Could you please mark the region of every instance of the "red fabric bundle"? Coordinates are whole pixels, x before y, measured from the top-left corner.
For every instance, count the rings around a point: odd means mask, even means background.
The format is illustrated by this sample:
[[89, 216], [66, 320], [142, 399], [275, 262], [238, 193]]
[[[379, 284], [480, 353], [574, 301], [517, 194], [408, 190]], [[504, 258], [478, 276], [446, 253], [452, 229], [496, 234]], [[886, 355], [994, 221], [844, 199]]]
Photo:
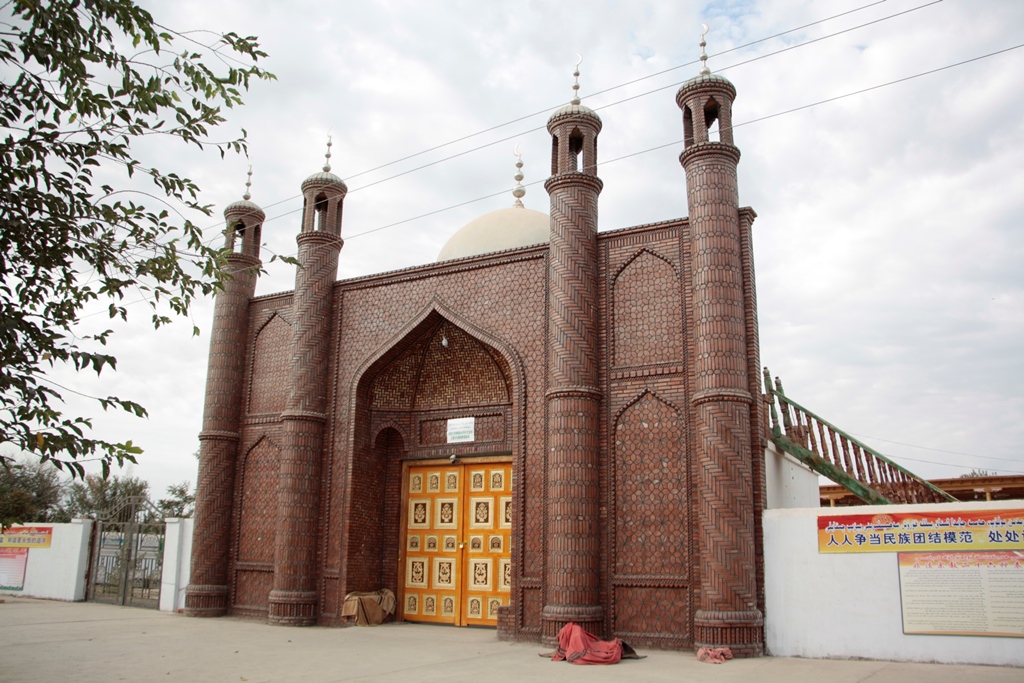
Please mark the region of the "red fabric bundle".
[[558, 648], [555, 652], [552, 661], [568, 661], [574, 664], [614, 664], [620, 661], [623, 655], [623, 644], [618, 638], [608, 642], [601, 640], [578, 625], [570, 622], [565, 625], [558, 634]]
[[727, 647], [718, 648], [704, 647], [697, 650], [697, 659], [702, 662], [708, 663], [719, 664], [724, 662], [733, 658], [731, 650]]

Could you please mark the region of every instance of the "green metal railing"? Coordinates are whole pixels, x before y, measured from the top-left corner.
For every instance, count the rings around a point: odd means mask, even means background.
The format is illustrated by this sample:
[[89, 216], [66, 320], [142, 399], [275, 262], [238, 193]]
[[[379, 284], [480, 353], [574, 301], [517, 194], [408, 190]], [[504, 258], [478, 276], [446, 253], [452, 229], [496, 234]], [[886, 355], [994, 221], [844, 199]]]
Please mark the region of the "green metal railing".
[[846, 488], [865, 502], [871, 504], [955, 502], [955, 498], [887, 458], [785, 396], [780, 379], [776, 377], [773, 385], [768, 368], [764, 368], [765, 395], [769, 398], [771, 422], [771, 438], [777, 447], [796, 458], [823, 476]]

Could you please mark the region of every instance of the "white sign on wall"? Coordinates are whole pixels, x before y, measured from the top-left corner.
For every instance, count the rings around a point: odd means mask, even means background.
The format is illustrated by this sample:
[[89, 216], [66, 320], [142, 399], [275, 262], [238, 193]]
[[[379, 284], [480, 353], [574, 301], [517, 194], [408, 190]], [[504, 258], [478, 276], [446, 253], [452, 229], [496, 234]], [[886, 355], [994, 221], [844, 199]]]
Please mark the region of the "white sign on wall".
[[475, 417], [466, 417], [464, 418], [455, 418], [447, 420], [447, 443], [454, 443], [473, 442], [475, 439]]

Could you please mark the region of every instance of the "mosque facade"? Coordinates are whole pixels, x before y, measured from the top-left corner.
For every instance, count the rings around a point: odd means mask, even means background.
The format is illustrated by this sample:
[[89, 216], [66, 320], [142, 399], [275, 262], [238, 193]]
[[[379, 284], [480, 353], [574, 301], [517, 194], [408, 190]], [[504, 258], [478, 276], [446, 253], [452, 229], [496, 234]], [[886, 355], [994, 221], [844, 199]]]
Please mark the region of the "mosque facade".
[[764, 501], [764, 405], [760, 398], [758, 336], [751, 239], [754, 211], [739, 206], [736, 170], [740, 155], [732, 140], [733, 84], [705, 70], [682, 86], [675, 97], [685, 125], [679, 188], [685, 183], [689, 217], [599, 233], [597, 142], [603, 124], [597, 114], [575, 99], [548, 119], [552, 144], [549, 215], [516, 206], [488, 214], [457, 233], [436, 263], [338, 282], [346, 185], [326, 167], [303, 182], [304, 209], [294, 292], [254, 297], [263, 211], [247, 197], [225, 209], [231, 278], [217, 298], [210, 350], [187, 615], [242, 615], [282, 625], [343, 625], [342, 604], [348, 592], [390, 589], [397, 598], [397, 620], [497, 627], [498, 638], [551, 642], [566, 622], [641, 646], [683, 649], [725, 645], [741, 657], [763, 653], [763, 573], [759, 527]]

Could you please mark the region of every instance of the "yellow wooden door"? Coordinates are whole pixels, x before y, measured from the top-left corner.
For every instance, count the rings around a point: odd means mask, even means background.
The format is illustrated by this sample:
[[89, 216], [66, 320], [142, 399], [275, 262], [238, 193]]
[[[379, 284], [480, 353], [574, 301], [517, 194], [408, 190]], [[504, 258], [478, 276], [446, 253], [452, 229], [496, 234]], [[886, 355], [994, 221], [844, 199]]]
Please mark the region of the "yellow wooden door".
[[497, 606], [509, 604], [511, 590], [511, 558], [510, 549], [512, 505], [511, 462], [484, 462], [479, 464], [431, 465], [408, 467], [406, 480], [407, 504], [404, 540], [404, 592], [402, 606], [404, 620], [462, 625], [497, 626]]

